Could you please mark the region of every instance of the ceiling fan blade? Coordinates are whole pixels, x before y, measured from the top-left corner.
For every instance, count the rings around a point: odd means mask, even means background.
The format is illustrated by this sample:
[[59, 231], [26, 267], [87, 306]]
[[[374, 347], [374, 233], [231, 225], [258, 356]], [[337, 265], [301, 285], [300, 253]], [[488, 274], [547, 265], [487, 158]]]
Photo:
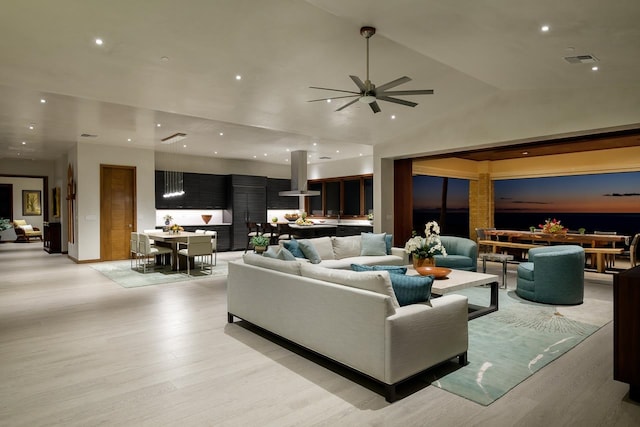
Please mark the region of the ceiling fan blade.
[[374, 102], [369, 104], [369, 105], [374, 113], [377, 113], [381, 111], [381, 110], [378, 104], [374, 100]]
[[353, 81], [358, 87], [362, 93], [366, 92], [366, 87], [365, 85], [360, 78], [356, 76], [350, 75], [350, 77]]
[[354, 94], [359, 95], [361, 94], [359, 92], [344, 90], [327, 88], [319, 87], [309, 87], [313, 89], [325, 90], [341, 92]]
[[384, 90], [381, 94], [379, 90], [377, 93], [383, 96], [393, 95], [391, 96], [404, 95], [417, 95], [432, 94], [435, 92], [432, 90], [407, 90], [405, 91], [396, 91], [384, 92]]
[[359, 97], [355, 99], [342, 106], [335, 110], [336, 112], [339, 111], [340, 111], [353, 104], [358, 101]]
[[412, 107], [414, 107], [418, 105], [417, 103], [400, 99], [388, 97], [389, 96], [377, 96], [376, 99], [394, 103], [395, 103]]
[[382, 85], [376, 88], [376, 93], [383, 92], [387, 89], [389, 89], [397, 86], [404, 83], [411, 81], [411, 78], [407, 77], [408, 76], [404, 76], [402, 77]]
[[351, 95], [332, 97], [317, 99], [309, 100], [306, 102], [312, 102], [323, 101], [339, 99], [346, 98], [357, 97], [361, 96], [359, 94], [355, 95]]

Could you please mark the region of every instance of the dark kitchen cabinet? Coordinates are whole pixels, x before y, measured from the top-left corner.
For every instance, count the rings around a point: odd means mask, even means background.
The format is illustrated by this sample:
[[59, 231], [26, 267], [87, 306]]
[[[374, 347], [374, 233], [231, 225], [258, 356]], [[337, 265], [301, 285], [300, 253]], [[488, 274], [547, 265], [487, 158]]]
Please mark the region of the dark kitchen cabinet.
[[290, 209], [295, 210], [299, 208], [299, 198], [295, 196], [280, 196], [278, 192], [291, 190], [291, 180], [285, 179], [267, 178], [267, 209]]
[[230, 186], [228, 187], [229, 203], [228, 207], [223, 216], [223, 221], [232, 223], [231, 240], [231, 245], [233, 250], [240, 250], [246, 247], [248, 229], [247, 222], [255, 222], [262, 223], [266, 221], [266, 200], [267, 178], [263, 177], [242, 175], [230, 175]]
[[227, 176], [223, 175], [188, 173], [183, 173], [183, 187], [185, 194], [181, 196], [167, 198], [163, 197], [165, 190], [165, 180], [164, 171], [155, 171], [155, 191], [156, 209], [222, 209], [226, 208], [227, 202]]

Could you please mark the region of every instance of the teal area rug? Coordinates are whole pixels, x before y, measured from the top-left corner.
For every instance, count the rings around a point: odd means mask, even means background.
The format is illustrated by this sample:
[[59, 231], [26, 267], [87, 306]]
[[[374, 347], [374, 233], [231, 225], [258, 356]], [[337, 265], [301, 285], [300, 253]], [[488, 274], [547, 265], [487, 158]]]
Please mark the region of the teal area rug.
[[226, 276], [228, 273], [228, 266], [226, 261], [218, 260], [217, 265], [213, 267], [213, 271], [210, 276], [208, 269], [206, 272], [202, 272], [198, 269], [191, 271], [192, 277], [187, 276], [186, 271], [173, 271], [166, 267], [148, 268], [146, 274], [139, 270], [131, 269], [130, 260], [89, 264], [90, 267], [98, 271], [108, 278], [125, 288], [131, 288], [161, 284], [203, 279], [219, 276]]
[[[495, 401], [521, 382], [577, 345], [600, 328], [613, 319], [612, 303], [604, 301], [588, 301], [578, 306], [558, 306], [539, 304], [520, 299], [513, 290], [500, 290], [498, 311], [473, 320], [469, 322], [469, 335], [468, 364], [432, 382], [433, 385], [486, 406]], [[474, 288], [459, 292], [468, 296], [471, 302], [487, 305], [489, 288]]]

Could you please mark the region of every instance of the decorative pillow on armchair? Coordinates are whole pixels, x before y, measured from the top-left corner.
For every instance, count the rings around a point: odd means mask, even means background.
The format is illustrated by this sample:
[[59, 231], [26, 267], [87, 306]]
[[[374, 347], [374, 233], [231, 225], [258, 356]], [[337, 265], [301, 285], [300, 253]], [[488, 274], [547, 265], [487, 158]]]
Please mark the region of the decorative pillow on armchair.
[[34, 231], [32, 225], [20, 225], [19, 228], [20, 228], [26, 232], [29, 232]]

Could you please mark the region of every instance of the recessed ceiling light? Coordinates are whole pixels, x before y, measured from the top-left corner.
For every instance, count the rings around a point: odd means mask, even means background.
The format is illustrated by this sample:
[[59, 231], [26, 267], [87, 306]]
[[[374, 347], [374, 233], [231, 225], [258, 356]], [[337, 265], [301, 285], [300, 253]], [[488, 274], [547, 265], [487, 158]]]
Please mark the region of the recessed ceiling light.
[[262, 154], [266, 157], [268, 154], [266, 153]]
[[253, 158], [257, 158], [256, 154], [255, 156], [254, 154]]
[[598, 66], [594, 66], [590, 69], [593, 71], [598, 71], [599, 69], [599, 67]]
[[391, 115], [390, 117], [393, 121], [396, 117], [395, 115]]
[[127, 141], [130, 142], [133, 140], [130, 138], [128, 138]]
[[240, 75], [236, 75], [235, 78], [237, 80], [241, 80], [242, 78], [242, 76]]
[[100, 46], [103, 45], [103, 40], [100, 38], [96, 38], [95, 40], [95, 44]]
[[35, 126], [34, 124], [30, 124], [29, 127], [30, 130], [34, 130]]
[[42, 98], [41, 100], [40, 98], [40, 103], [44, 103], [43, 104], [47, 102], [46, 99]]
[[26, 142], [24, 141], [21, 142], [22, 145], [26, 145]]
[[313, 146], [317, 146], [317, 142], [315, 142], [314, 141]]
[[288, 148], [286, 148], [286, 152], [290, 152], [290, 149]]
[[157, 127], [161, 127], [161, 123], [157, 123], [156, 126]]
[[327, 99], [326, 101], [327, 103], [331, 103], [333, 101], [331, 99]]
[[184, 143], [183, 148], [187, 148], [187, 145], [185, 144]]
[[548, 32], [550, 29], [549, 25], [544, 25], [542, 26], [541, 26], [540, 30], [543, 32]]
[[522, 155], [528, 155], [529, 154], [528, 151], [524, 151], [523, 150]]
[[222, 132], [220, 132], [219, 135], [222, 136], [225, 134]]
[[286, 157], [285, 162], [288, 162], [290, 160], [287, 158]]
[[336, 150], [336, 153], [340, 153], [340, 150]]
[[217, 151], [213, 151], [215, 152], [213, 153], [217, 155], [219, 153]]
[[363, 156], [363, 154], [361, 153], [359, 153], [359, 156]]

